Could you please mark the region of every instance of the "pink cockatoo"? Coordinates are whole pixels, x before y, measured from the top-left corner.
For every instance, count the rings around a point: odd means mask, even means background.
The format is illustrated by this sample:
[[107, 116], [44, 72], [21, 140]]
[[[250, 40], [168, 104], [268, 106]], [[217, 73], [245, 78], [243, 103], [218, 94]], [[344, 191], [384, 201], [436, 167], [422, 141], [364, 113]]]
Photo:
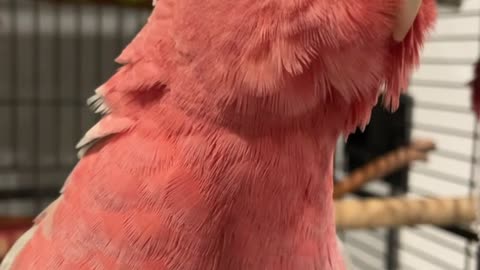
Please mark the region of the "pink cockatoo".
[[[385, 105], [394, 110], [412, 70], [418, 63], [420, 48], [435, 19], [435, 0], [207, 0], [158, 0], [147, 24], [117, 60], [124, 66], [96, 91], [89, 103], [104, 116], [85, 136], [79, 144], [81, 159], [68, 178], [60, 196], [36, 219], [35, 224], [17, 243], [5, 260], [2, 269], [17, 270], [147, 269], [166, 270], [329, 270], [345, 269], [336, 240], [333, 198], [332, 161], [337, 139], [368, 123], [372, 107], [376, 104], [381, 89], [385, 88]], [[417, 1], [413, 14], [407, 12], [406, 4]], [[397, 16], [404, 13], [415, 16]]]

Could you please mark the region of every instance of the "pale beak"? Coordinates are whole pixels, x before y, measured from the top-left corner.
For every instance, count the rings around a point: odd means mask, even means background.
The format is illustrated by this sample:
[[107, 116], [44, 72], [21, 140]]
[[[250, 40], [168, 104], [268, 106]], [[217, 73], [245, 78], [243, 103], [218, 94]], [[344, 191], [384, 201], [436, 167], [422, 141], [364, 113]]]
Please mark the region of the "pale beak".
[[419, 11], [420, 7], [422, 3], [422, 0], [402, 0], [404, 1], [403, 5], [400, 9], [398, 14], [393, 33], [393, 37], [395, 41], [401, 42], [405, 37], [409, 31], [412, 26]]

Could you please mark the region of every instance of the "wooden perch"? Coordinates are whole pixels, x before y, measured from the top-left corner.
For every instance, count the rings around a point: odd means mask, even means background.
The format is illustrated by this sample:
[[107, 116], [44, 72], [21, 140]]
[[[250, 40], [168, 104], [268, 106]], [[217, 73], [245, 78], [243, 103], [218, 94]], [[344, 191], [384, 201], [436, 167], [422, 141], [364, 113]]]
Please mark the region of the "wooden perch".
[[[429, 198], [425, 199], [393, 198], [375, 199], [359, 200], [353, 199], [336, 201], [335, 205], [336, 211], [336, 223], [338, 229], [368, 229], [382, 227], [394, 227], [425, 224], [436, 225], [467, 224], [472, 223], [476, 217], [475, 198]], [[15, 240], [30, 226], [31, 218], [21, 218], [2, 223], [8, 225], [25, 222], [24, 227], [21, 227], [16, 230], [7, 230], [3, 236], [0, 229], [0, 259], [5, 253]]]
[[474, 199], [465, 197], [466, 198], [432, 198], [422, 199], [400, 198], [375, 199], [357, 200], [342, 200], [336, 202], [336, 224], [339, 229], [365, 229], [381, 227], [393, 227], [424, 224], [437, 225], [468, 224], [476, 220], [476, 213]]
[[337, 199], [342, 197], [347, 194], [356, 190], [370, 181], [380, 178], [408, 165], [409, 164], [414, 161], [421, 160], [425, 161], [427, 158], [427, 153], [435, 148], [435, 144], [429, 140], [416, 140], [410, 146], [400, 148], [377, 158], [363, 167], [357, 169], [334, 185], [334, 198]]

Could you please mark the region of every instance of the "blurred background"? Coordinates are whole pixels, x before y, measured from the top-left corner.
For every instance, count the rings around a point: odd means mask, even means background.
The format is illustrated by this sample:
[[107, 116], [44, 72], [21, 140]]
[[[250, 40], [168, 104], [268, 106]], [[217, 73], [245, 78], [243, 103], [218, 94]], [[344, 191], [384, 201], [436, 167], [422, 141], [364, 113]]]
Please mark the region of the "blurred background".
[[[0, 0], [0, 251], [11, 243], [28, 223], [22, 222], [35, 215], [54, 199], [69, 172], [77, 161], [74, 145], [88, 128], [94, 124], [96, 116], [87, 109], [85, 102], [95, 89], [112, 74], [117, 67], [113, 60], [144, 23], [151, 10], [151, 0], [66, 0], [62, 1], [34, 0]], [[411, 83], [408, 96], [404, 96], [401, 110], [392, 116], [377, 108], [372, 123], [365, 133], [352, 136], [347, 143], [339, 141], [336, 162], [336, 178], [340, 179], [350, 171], [379, 155], [407, 144], [413, 138], [428, 138], [436, 143], [437, 149], [429, 155], [428, 162], [414, 164], [376, 181], [354, 193], [353, 197], [381, 197], [395, 195], [404, 195], [412, 197], [433, 196], [467, 196], [474, 190], [476, 180], [480, 178], [478, 136], [479, 129], [470, 108], [470, 90], [466, 84], [472, 79], [473, 65], [480, 55], [480, 0], [440, 1], [440, 17], [436, 29], [425, 48], [420, 69], [415, 74]], [[480, 269], [478, 261], [478, 237], [469, 227], [455, 225], [444, 227], [424, 225], [394, 229], [373, 229], [340, 232], [357, 269], [454, 270]]]

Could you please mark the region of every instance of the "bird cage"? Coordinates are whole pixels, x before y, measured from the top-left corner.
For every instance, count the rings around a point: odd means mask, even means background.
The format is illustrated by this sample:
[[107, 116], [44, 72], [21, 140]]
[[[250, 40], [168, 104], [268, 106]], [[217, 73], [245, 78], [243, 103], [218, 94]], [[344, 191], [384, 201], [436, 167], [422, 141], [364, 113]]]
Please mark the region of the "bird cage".
[[[59, 0], [0, 0], [0, 111], [0, 238], [0, 253], [4, 242], [2, 235], [8, 235], [13, 242], [12, 231], [25, 229], [25, 220], [35, 215], [56, 197], [63, 182], [77, 161], [74, 146], [86, 130], [95, 123], [95, 116], [86, 108], [85, 101], [99, 85], [112, 75], [117, 67], [113, 60], [134, 36], [149, 15], [151, 1], [111, 0], [107, 1]], [[392, 188], [412, 196], [448, 195], [453, 194], [466, 195], [473, 191], [475, 178], [480, 177], [478, 173], [478, 126], [470, 110], [470, 93], [466, 84], [471, 79], [472, 65], [480, 55], [480, 0], [466, 0], [460, 4], [458, 0], [449, 10], [441, 12], [437, 30], [426, 45], [421, 68], [414, 76], [409, 92], [414, 104], [407, 124], [403, 129], [408, 137], [424, 137], [434, 139], [438, 149], [431, 154], [428, 162], [413, 165], [401, 174], [405, 177], [399, 182], [379, 181], [367, 186], [355, 196], [387, 196]], [[397, 229], [379, 229], [341, 232], [356, 269], [425, 269], [466, 270], [477, 269], [477, 235], [467, 228], [455, 226], [446, 227], [419, 226]], [[339, 175], [345, 173], [344, 150], [339, 150], [336, 168]], [[345, 146], [342, 140], [339, 149]]]
[[[439, 19], [435, 30], [424, 49], [420, 68], [414, 75], [409, 88], [409, 95], [413, 98], [414, 104], [411, 119], [411, 138], [432, 138], [435, 142], [438, 148], [430, 154], [428, 162], [423, 163], [419, 162], [409, 168], [407, 185], [403, 182], [398, 183], [399, 187], [387, 182], [378, 181], [368, 186], [357, 195], [364, 196], [389, 196], [392, 190], [403, 190], [408, 197], [454, 196], [467, 196], [472, 193], [480, 176], [479, 163], [479, 128], [470, 108], [471, 93], [467, 84], [472, 79], [473, 64], [479, 59], [480, 39], [480, 1], [472, 0], [463, 1], [439, 1]], [[346, 232], [343, 237], [354, 265], [359, 269], [456, 269], [461, 270], [480, 269], [478, 261], [478, 238], [476, 232], [464, 226], [423, 226], [404, 227], [397, 230], [381, 229]], [[385, 128], [377, 123], [379, 129]]]

